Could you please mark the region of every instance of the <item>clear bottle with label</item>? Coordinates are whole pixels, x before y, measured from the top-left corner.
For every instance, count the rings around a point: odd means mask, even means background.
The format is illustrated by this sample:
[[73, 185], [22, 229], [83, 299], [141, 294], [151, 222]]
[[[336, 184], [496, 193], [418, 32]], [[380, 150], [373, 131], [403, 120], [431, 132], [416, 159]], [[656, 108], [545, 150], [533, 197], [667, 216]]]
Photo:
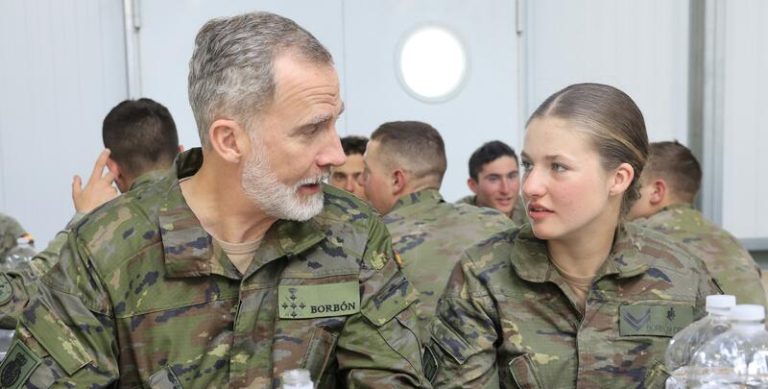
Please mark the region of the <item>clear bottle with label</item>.
[[736, 304], [735, 296], [729, 295], [711, 295], [706, 298], [706, 308], [707, 315], [701, 319], [689, 325], [675, 335], [670, 342], [665, 354], [665, 363], [669, 371], [674, 371], [689, 364], [696, 351], [704, 344], [716, 336], [730, 329], [728, 316], [730, 311]]
[[4, 259], [0, 269], [5, 270], [29, 270], [32, 258], [37, 254], [28, 238], [24, 237], [17, 238], [17, 245], [10, 250]]
[[691, 362], [692, 370], [688, 383], [688, 387], [748, 388], [768, 388], [768, 333], [764, 324], [765, 314], [764, 307], [759, 305], [738, 305], [732, 308], [730, 316], [731, 329], [715, 337], [700, 348], [695, 354]]
[[314, 385], [311, 379], [310, 372], [305, 369], [291, 369], [293, 370], [288, 370], [282, 373], [281, 378], [282, 384], [281, 389], [314, 389]]
[[665, 355], [665, 364], [671, 374], [666, 383], [666, 389], [687, 388], [686, 383], [693, 370], [689, 365], [695, 353], [698, 349], [716, 336], [730, 329], [730, 322], [729, 317], [730, 311], [736, 304], [735, 296], [729, 295], [712, 295], [706, 297], [706, 307], [707, 315], [701, 319], [691, 324], [676, 334], [670, 342]]
[[0, 362], [4, 359], [12, 342], [15, 331], [13, 330], [0, 329]]

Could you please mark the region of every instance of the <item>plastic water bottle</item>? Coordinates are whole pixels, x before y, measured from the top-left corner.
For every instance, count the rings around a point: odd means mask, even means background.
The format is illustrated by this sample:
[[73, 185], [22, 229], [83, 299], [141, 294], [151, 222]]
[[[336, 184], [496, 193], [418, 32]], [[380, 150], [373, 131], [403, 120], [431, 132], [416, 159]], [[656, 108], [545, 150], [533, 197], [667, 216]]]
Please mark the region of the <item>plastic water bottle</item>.
[[9, 251], [7, 255], [4, 259], [2, 268], [6, 270], [14, 270], [18, 271], [30, 269], [31, 259], [37, 254], [28, 238], [21, 237], [17, 239], [17, 245]]
[[730, 311], [736, 304], [735, 296], [731, 295], [712, 295], [706, 297], [706, 308], [707, 315], [703, 318], [689, 325], [675, 335], [670, 342], [665, 354], [665, 362], [669, 371], [674, 371], [689, 364], [695, 352], [704, 344], [716, 336], [730, 329], [729, 320], [728, 316]]
[[313, 381], [312, 383], [310, 373], [307, 369], [291, 369], [293, 370], [288, 370], [282, 373], [281, 377], [282, 383], [282, 389], [314, 389]]
[[14, 334], [15, 330], [10, 330], [0, 329], [0, 362], [4, 359], [11, 344], [13, 339]]
[[687, 389], [692, 377], [697, 375], [695, 370], [690, 364], [696, 352], [705, 344], [718, 335], [730, 329], [730, 321], [729, 316], [731, 308], [735, 306], [736, 300], [733, 295], [712, 295], [706, 297], [706, 310], [708, 314], [703, 318], [691, 324], [676, 334], [670, 342], [665, 355], [665, 363], [671, 374], [666, 383], [666, 389]]
[[732, 308], [730, 316], [731, 324], [731, 329], [717, 336], [700, 348], [693, 357], [692, 364], [693, 371], [688, 387], [749, 388], [768, 388], [768, 333], [764, 324], [765, 314], [764, 307], [759, 305], [737, 305]]

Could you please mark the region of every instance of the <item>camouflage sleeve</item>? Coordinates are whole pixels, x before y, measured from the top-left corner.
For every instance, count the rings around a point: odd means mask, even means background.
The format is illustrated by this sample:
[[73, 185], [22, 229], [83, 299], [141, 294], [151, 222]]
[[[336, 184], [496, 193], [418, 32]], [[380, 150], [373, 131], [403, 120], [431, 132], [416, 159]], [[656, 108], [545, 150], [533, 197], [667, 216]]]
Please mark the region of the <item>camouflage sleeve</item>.
[[40, 277], [47, 273], [58, 261], [60, 254], [67, 242], [69, 233], [73, 226], [85, 216], [83, 213], [77, 212], [68, 223], [64, 230], [60, 231], [44, 250], [39, 253], [32, 258], [31, 263], [32, 269], [38, 277]]
[[477, 281], [471, 271], [472, 263], [465, 256], [454, 268], [442, 297], [439, 301], [435, 319], [432, 324], [430, 342], [428, 349], [435, 361], [436, 371], [431, 380], [435, 388], [499, 388], [499, 377], [496, 364], [496, 351], [494, 345], [498, 338], [494, 317], [493, 304], [488, 293], [483, 292], [484, 288], [472, 288], [472, 283]]
[[36, 289], [36, 281], [26, 272], [9, 271], [0, 273], [0, 328], [5, 329], [14, 329], [17, 324], [17, 320], [28, 300], [28, 296], [34, 293]]
[[421, 343], [416, 334], [417, 318], [413, 305], [417, 299], [417, 294], [394, 261], [389, 234], [380, 219], [373, 218], [360, 275], [361, 291], [361, 307], [360, 314], [349, 318], [338, 340], [336, 353], [339, 375], [349, 388], [431, 387], [422, 374], [421, 360]]
[[111, 313], [108, 297], [96, 270], [90, 261], [87, 248], [71, 233], [68, 241], [61, 253], [60, 262], [40, 280], [38, 292], [29, 298], [29, 302], [23, 311], [16, 332], [16, 337], [0, 369], [10, 369], [19, 372], [8, 386], [13, 387], [24, 384], [29, 387], [48, 387], [52, 385], [71, 387], [100, 387], [108, 385], [118, 377], [117, 360], [117, 347], [114, 335], [115, 326]]

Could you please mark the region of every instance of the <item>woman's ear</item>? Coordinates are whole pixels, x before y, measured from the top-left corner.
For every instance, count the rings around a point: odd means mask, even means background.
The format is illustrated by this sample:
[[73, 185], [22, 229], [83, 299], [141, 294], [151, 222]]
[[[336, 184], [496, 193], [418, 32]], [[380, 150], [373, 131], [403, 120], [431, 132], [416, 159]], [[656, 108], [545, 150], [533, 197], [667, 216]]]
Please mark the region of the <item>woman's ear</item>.
[[622, 194], [628, 189], [632, 182], [634, 177], [634, 168], [628, 163], [622, 163], [615, 169], [612, 182], [609, 188], [609, 193], [612, 195]]

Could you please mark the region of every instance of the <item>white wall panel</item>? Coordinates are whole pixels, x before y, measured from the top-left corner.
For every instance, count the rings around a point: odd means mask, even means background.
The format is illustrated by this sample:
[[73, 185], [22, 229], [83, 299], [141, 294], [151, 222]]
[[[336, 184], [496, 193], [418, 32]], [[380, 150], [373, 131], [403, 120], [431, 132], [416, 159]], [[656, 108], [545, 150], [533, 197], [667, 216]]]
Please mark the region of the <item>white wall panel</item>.
[[76, 173], [87, 177], [102, 146], [101, 125], [104, 116], [112, 106], [126, 97], [122, 9], [122, 0], [2, 0], [0, 4], [0, 124], [0, 210], [17, 218], [38, 240], [41, 249], [67, 222], [74, 212], [71, 200], [71, 178]]
[[[448, 168], [441, 191], [447, 200], [452, 201], [471, 193], [465, 184], [468, 177], [467, 164], [471, 153], [484, 142], [496, 139], [506, 142], [519, 151], [519, 134], [517, 108], [517, 39], [515, 33], [515, 2], [506, 0], [490, 0], [471, 2], [460, 0], [393, 1], [364, 2], [352, 1], [345, 2], [345, 18], [347, 133], [368, 135], [383, 122], [397, 120], [417, 120], [430, 123], [441, 132], [445, 142], [448, 159]], [[438, 103], [426, 103], [408, 94], [399, 82], [395, 66], [397, 49], [405, 34], [426, 23], [432, 23], [451, 29], [466, 46], [469, 58], [469, 72], [462, 88], [451, 100]]]
[[736, 2], [725, 2], [725, 49], [723, 76], [724, 80], [723, 135], [724, 142], [723, 149], [726, 156], [723, 160], [723, 226], [740, 238], [763, 239], [762, 249], [768, 248], [768, 175], [765, 171], [765, 160], [768, 153], [768, 126], [765, 121], [768, 108], [768, 40], [768, 2], [757, 0], [745, 0]]
[[344, 73], [343, 60], [343, 33], [341, 0], [322, 1], [298, 0], [285, 1], [281, 0], [257, 1], [240, 0], [223, 2], [210, 2], [175, 0], [163, 1], [141, 1], [139, 9], [141, 24], [140, 34], [141, 86], [142, 95], [156, 100], [167, 106], [174, 117], [179, 131], [180, 141], [186, 148], [200, 146], [199, 137], [188, 100], [187, 89], [188, 63], [193, 51], [195, 36], [204, 23], [212, 18], [233, 15], [245, 12], [262, 10], [277, 13], [293, 19], [317, 37], [331, 52], [334, 57], [342, 82]]
[[552, 0], [528, 1], [527, 75], [527, 113], [531, 112], [551, 94], [570, 84], [584, 82], [600, 82], [618, 87], [631, 96], [642, 110], [651, 141], [676, 139], [686, 144], [688, 136], [687, 100], [688, 96], [688, 0], [617, 1], [613, 0], [586, 0], [574, 1]]

